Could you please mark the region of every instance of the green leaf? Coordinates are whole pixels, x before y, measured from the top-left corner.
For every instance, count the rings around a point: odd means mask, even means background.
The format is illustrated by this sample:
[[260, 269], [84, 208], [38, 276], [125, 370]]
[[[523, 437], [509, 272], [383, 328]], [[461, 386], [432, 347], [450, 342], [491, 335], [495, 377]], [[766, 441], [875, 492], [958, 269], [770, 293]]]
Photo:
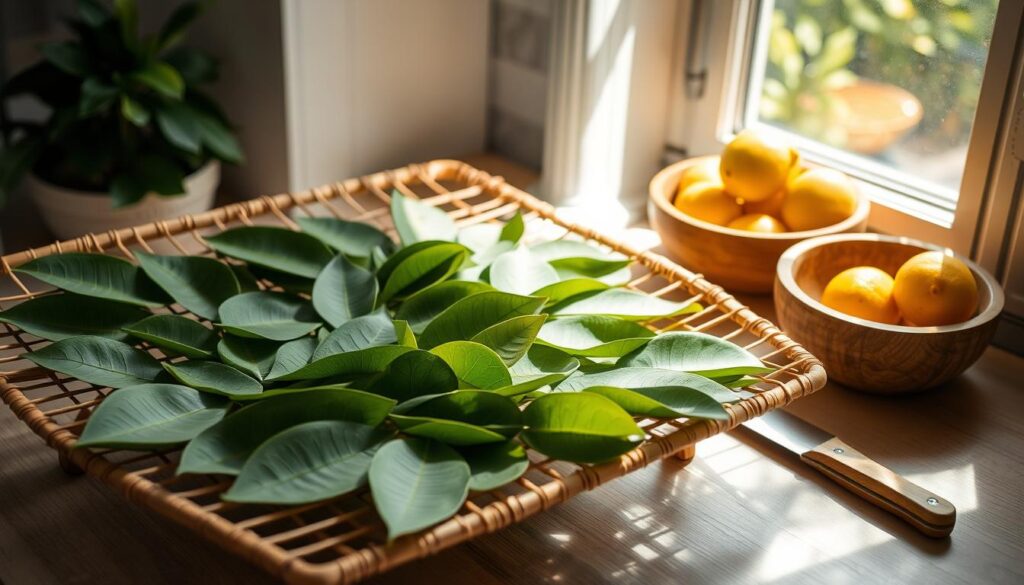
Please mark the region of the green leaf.
[[94, 28], [99, 27], [105, 23], [111, 16], [109, 12], [105, 6], [97, 0], [78, 0], [77, 6], [79, 17], [89, 26]]
[[261, 289], [256, 276], [251, 271], [248, 265], [236, 264], [228, 264], [229, 268], [239, 284], [240, 292], [259, 292]]
[[654, 332], [636, 323], [618, 318], [599, 315], [581, 315], [556, 319], [545, 323], [538, 336], [539, 342], [552, 346], [573, 355], [587, 357], [621, 357], [647, 344], [654, 335]]
[[94, 77], [89, 77], [82, 84], [78, 112], [80, 117], [85, 118], [95, 115], [109, 107], [115, 100], [120, 92], [117, 87], [109, 85]]
[[624, 357], [619, 361], [619, 365], [674, 370], [694, 373], [709, 377], [718, 377], [744, 375], [757, 375], [771, 372], [772, 368], [767, 367], [753, 354], [728, 341], [701, 332], [671, 332], [660, 335], [644, 347]]
[[593, 293], [588, 293], [571, 298], [552, 308], [552, 313], [559, 316], [582, 315], [604, 315], [633, 320], [648, 320], [698, 312], [703, 308], [697, 303], [685, 303], [668, 301], [645, 293], [630, 290], [613, 288]]
[[559, 281], [538, 289], [531, 294], [531, 296], [542, 297], [547, 298], [546, 305], [551, 306], [556, 305], [570, 298], [587, 293], [592, 293], [604, 290], [609, 288], [609, 284], [596, 279], [585, 277], [573, 277], [568, 279]]
[[494, 260], [503, 254], [511, 251], [515, 248], [514, 244], [508, 241], [499, 241], [490, 247], [478, 252], [474, 253], [465, 267], [458, 272], [457, 278], [461, 280], [475, 281], [479, 280], [484, 281], [488, 280], [490, 267]]
[[116, 388], [135, 385], [153, 381], [162, 374], [160, 363], [147, 353], [124, 343], [103, 337], [91, 336], [82, 336], [63, 339], [33, 352], [25, 354], [25, 358], [42, 367], [62, 373], [94, 385]]
[[123, 117], [136, 126], [140, 127], [144, 127], [149, 123], [151, 115], [149, 110], [137, 101], [127, 95], [122, 95], [120, 100], [121, 108], [121, 113]]
[[644, 435], [631, 416], [614, 402], [597, 394], [580, 393], [572, 394], [557, 393], [542, 396], [532, 401], [522, 414], [527, 428], [522, 435], [529, 446], [550, 457], [577, 463], [597, 463], [609, 460], [631, 450], [642, 442]]
[[204, 394], [183, 386], [168, 384], [142, 384], [120, 389], [109, 396], [93, 411], [75, 447], [99, 447], [141, 449], [158, 449], [186, 442], [221, 420], [227, 412], [230, 402], [220, 397]]
[[186, 309], [205, 319], [214, 320], [218, 318], [218, 307], [226, 300], [240, 293], [240, 286], [234, 273], [228, 266], [214, 259], [196, 256], [161, 256], [138, 251], [136, 256], [142, 270], [173, 299]]
[[315, 279], [308, 278], [294, 275], [253, 264], [247, 265], [250, 273], [256, 278], [269, 284], [269, 288], [280, 287], [283, 291], [299, 295], [311, 295], [313, 287], [315, 283]]
[[485, 291], [462, 299], [451, 305], [434, 318], [424, 329], [419, 339], [420, 347], [430, 348], [448, 341], [469, 339], [491, 326], [517, 316], [535, 314], [539, 312], [544, 302], [543, 298], [523, 296], [497, 291]]
[[185, 190], [183, 182], [185, 174], [181, 167], [174, 161], [165, 157], [157, 155], [145, 155], [140, 157], [136, 165], [136, 176], [141, 181], [147, 192], [152, 191], [164, 195], [177, 195], [184, 194]]
[[380, 295], [379, 303], [385, 303], [394, 298], [405, 297], [439, 283], [455, 273], [468, 257], [469, 253], [467, 249], [459, 244], [429, 241], [418, 243], [403, 249], [391, 257], [378, 272], [378, 277], [384, 285]]
[[506, 441], [507, 437], [499, 432], [480, 426], [457, 421], [435, 419], [427, 417], [391, 414], [391, 419], [397, 428], [407, 435], [434, 440], [453, 446], [471, 446]]
[[556, 387], [557, 392], [573, 392], [596, 386], [607, 386], [635, 390], [650, 388], [672, 387], [685, 388], [705, 394], [722, 403], [734, 402], [743, 398], [744, 394], [730, 390], [714, 380], [696, 374], [643, 367], [625, 367], [604, 371], [571, 376]]
[[312, 293], [313, 306], [322, 318], [333, 327], [337, 327], [353, 318], [370, 313], [373, 309], [378, 291], [378, 284], [374, 274], [354, 264], [343, 255], [339, 255], [324, 267], [316, 279]]
[[552, 266], [542, 258], [534, 255], [525, 247], [520, 247], [502, 254], [496, 258], [490, 266], [489, 276], [490, 284], [499, 290], [519, 294], [528, 294], [558, 282], [559, 278], [558, 274]]
[[209, 358], [214, 356], [218, 340], [216, 333], [196, 321], [177, 315], [164, 314], [150, 316], [124, 328], [126, 332], [137, 338], [151, 343], [156, 346], [190, 358]]
[[219, 74], [217, 61], [202, 51], [191, 47], [178, 47], [164, 55], [164, 60], [178, 71], [187, 87], [215, 81]]
[[347, 493], [365, 485], [372, 460], [380, 445], [392, 435], [386, 431], [347, 421], [324, 420], [304, 423], [275, 435], [253, 452], [229, 491], [222, 496], [226, 501], [290, 505], [303, 504], [328, 499]]
[[45, 59], [64, 72], [79, 77], [88, 77], [92, 72], [92, 64], [89, 54], [81, 44], [73, 42], [57, 42], [55, 43], [46, 43], [40, 47], [40, 51]]
[[401, 355], [414, 350], [405, 346], [386, 345], [331, 355], [314, 360], [306, 366], [279, 379], [283, 381], [294, 380], [307, 380], [338, 377], [354, 377], [363, 375], [378, 374], [385, 371], [389, 364]]
[[547, 317], [545, 314], [539, 315], [525, 315], [512, 318], [489, 327], [474, 336], [471, 341], [482, 344], [495, 351], [506, 365], [511, 366], [526, 354], [540, 331]]
[[63, 253], [37, 258], [14, 269], [18, 273], [28, 275], [53, 286], [82, 295], [149, 307], [161, 306], [169, 300], [157, 286], [137, 267], [125, 260], [104, 254], [80, 253]]
[[453, 220], [443, 211], [437, 208], [419, 201], [407, 198], [400, 194], [397, 190], [393, 190], [391, 196], [391, 216], [402, 245], [408, 246], [417, 242], [432, 240], [441, 240], [452, 241], [456, 239], [457, 229]]
[[396, 319], [407, 321], [415, 333], [420, 334], [435, 317], [457, 301], [477, 293], [494, 290], [491, 286], [486, 283], [454, 280], [445, 282], [419, 292], [405, 300], [400, 306], [395, 314]]
[[529, 393], [545, 386], [557, 384], [566, 378], [580, 367], [579, 360], [559, 350], [543, 345], [534, 345], [525, 356], [513, 365], [510, 369], [512, 384], [501, 388], [495, 389], [494, 392], [505, 396], [516, 396]]
[[310, 235], [281, 228], [261, 226], [248, 226], [229, 230], [217, 235], [207, 237], [206, 241], [216, 252], [248, 262], [301, 277], [315, 279], [322, 268], [333, 259], [334, 255], [324, 244]]
[[523, 446], [513, 439], [502, 443], [487, 444], [463, 449], [461, 453], [470, 467], [471, 475], [469, 490], [477, 492], [484, 492], [497, 489], [516, 480], [524, 474], [529, 468], [529, 460]]
[[198, 390], [231, 397], [259, 394], [264, 391], [260, 382], [248, 376], [237, 369], [222, 363], [210, 361], [188, 361], [177, 364], [164, 363], [162, 367], [180, 383]]
[[306, 336], [287, 342], [280, 346], [276, 352], [273, 365], [267, 377], [272, 378], [277, 378], [296, 371], [300, 369], [309, 363], [317, 346], [317, 338]]
[[607, 252], [593, 245], [578, 241], [561, 239], [541, 243], [536, 246], [531, 247], [531, 252], [538, 257], [548, 262], [555, 268], [570, 271], [578, 276], [583, 276], [595, 278], [612, 274], [628, 266], [632, 262], [629, 258], [614, 252]]
[[378, 450], [370, 466], [369, 479], [374, 503], [388, 529], [388, 540], [426, 528], [448, 518], [458, 511], [467, 497], [470, 478], [470, 468], [463, 458], [451, 448], [438, 442], [413, 438], [405, 438], [388, 442]]
[[102, 299], [66, 293], [45, 296], [27, 300], [0, 313], [0, 322], [9, 323], [32, 335], [53, 341], [84, 335], [93, 335], [122, 340], [128, 336], [120, 329], [145, 317], [148, 313], [139, 307]]
[[337, 390], [313, 390], [302, 393], [267, 398], [241, 409], [203, 432], [190, 442], [183, 452], [177, 473], [216, 473], [232, 475], [238, 474], [251, 453], [269, 438], [284, 430], [306, 422], [321, 420], [337, 420], [376, 426], [385, 418], [395, 401], [352, 390]]
[[154, 90], [161, 95], [174, 100], [181, 100], [184, 90], [184, 82], [177, 70], [164, 62], [153, 60], [131, 74], [132, 79]]
[[459, 380], [461, 387], [488, 389], [493, 389], [511, 385], [512, 381], [509, 372], [500, 356], [486, 346], [470, 341], [456, 340], [435, 347], [429, 351], [442, 358], [451, 368]]
[[610, 399], [632, 415], [659, 418], [672, 418], [683, 417], [728, 420], [729, 416], [721, 403], [701, 392], [681, 387], [666, 387], [640, 388], [633, 390], [604, 386], [592, 386], [583, 391], [598, 394]]
[[116, 209], [118, 209], [132, 205], [140, 201], [147, 193], [146, 188], [138, 177], [132, 174], [126, 173], [122, 173], [115, 176], [111, 183], [110, 194], [112, 201], [112, 206]]
[[137, 6], [135, 0], [114, 0], [114, 8], [117, 19], [121, 26], [121, 34], [124, 45], [129, 48], [134, 48], [137, 44], [138, 17], [137, 10]]
[[333, 331], [316, 349], [312, 359], [317, 360], [331, 355], [395, 343], [397, 338], [394, 326], [385, 310], [378, 310], [373, 313], [353, 319], [343, 324]]
[[201, 136], [200, 123], [195, 112], [181, 101], [171, 101], [160, 105], [156, 111], [157, 124], [163, 135], [170, 143], [187, 152], [194, 154], [199, 154], [201, 145]]
[[383, 232], [371, 225], [361, 222], [353, 222], [335, 218], [317, 217], [300, 217], [295, 220], [303, 231], [315, 237], [330, 247], [347, 256], [362, 257], [370, 257], [373, 248], [378, 246], [387, 254], [393, 253], [395, 246], [394, 242]]
[[205, 113], [193, 110], [195, 116], [198, 123], [200, 138], [202, 142], [217, 158], [233, 164], [239, 164], [244, 162], [244, 156], [237, 140], [225, 123], [212, 116]]
[[161, 51], [176, 44], [184, 35], [185, 31], [188, 27], [201, 13], [203, 9], [203, 5], [198, 2], [188, 2], [177, 7], [165, 22], [161, 28], [157, 38], [157, 51]]
[[505, 226], [498, 223], [482, 223], [459, 228], [456, 238], [456, 241], [470, 249], [475, 253], [480, 253], [492, 247], [500, 241], [504, 241], [508, 249], [512, 248], [516, 242], [501, 239]]
[[396, 320], [394, 323], [396, 339], [397, 344], [416, 349], [419, 347], [414, 333], [408, 323], [408, 322], [401, 320]]
[[459, 380], [455, 373], [445, 360], [435, 354], [421, 350], [414, 350], [400, 355], [391, 362], [381, 376], [373, 381], [369, 389], [373, 392], [402, 402], [419, 396], [445, 393], [459, 388]]
[[231, 333], [244, 337], [269, 339], [279, 341], [286, 341], [306, 335], [321, 325], [310, 303], [299, 298], [280, 293], [266, 292], [251, 292], [240, 294], [230, 298], [220, 305], [218, 310], [220, 318], [219, 326]]
[[277, 349], [281, 346], [279, 342], [225, 335], [218, 344], [217, 349], [218, 355], [223, 362], [258, 380], [262, 381], [269, 373], [275, 360]]
[[[401, 415], [391, 415], [400, 428], [408, 433], [440, 440], [448, 444], [467, 445], [507, 440], [522, 429], [522, 414], [514, 401], [507, 397], [481, 390], [459, 390], [431, 398], [402, 411]], [[443, 422], [462, 422], [463, 426], [444, 427]], [[412, 419], [419, 419], [425, 426], [411, 425]], [[421, 434], [428, 427], [437, 434]], [[466, 424], [477, 429], [466, 429]], [[498, 436], [486, 437], [487, 433]]]
[[808, 67], [813, 69], [815, 75], [821, 76], [846, 66], [856, 55], [857, 31], [852, 27], [847, 27], [830, 34], [826, 37], [821, 53]]
[[515, 215], [502, 227], [499, 237], [499, 241], [507, 241], [514, 244], [519, 242], [525, 231], [525, 225], [521, 214], [518, 210]]

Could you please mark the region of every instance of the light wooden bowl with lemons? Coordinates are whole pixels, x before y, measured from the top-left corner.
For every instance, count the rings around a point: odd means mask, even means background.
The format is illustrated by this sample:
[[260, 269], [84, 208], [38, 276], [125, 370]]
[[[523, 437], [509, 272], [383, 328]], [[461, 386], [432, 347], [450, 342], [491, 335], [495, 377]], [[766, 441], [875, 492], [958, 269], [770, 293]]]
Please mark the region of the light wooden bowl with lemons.
[[[942, 247], [906, 238], [876, 234], [841, 234], [811, 239], [797, 244], [785, 252], [778, 261], [774, 290], [777, 321], [786, 333], [822, 361], [830, 379], [856, 389], [879, 394], [891, 394], [918, 391], [937, 386], [960, 374], [978, 359], [993, 337], [1004, 302], [1002, 290], [994, 278], [974, 263]], [[978, 306], [972, 317], [964, 322], [945, 326], [917, 327], [884, 324], [854, 317], [828, 307], [819, 302], [824, 288], [835, 275], [854, 266], [875, 266], [893, 275], [905, 261], [922, 252], [934, 250], [954, 255], [969, 267], [978, 287]]]
[[670, 256], [686, 268], [704, 275], [707, 279], [732, 291], [759, 293], [770, 293], [775, 277], [775, 266], [782, 253], [792, 245], [812, 237], [840, 233], [865, 231], [870, 205], [866, 197], [859, 193], [856, 209], [850, 217], [836, 224], [815, 230], [777, 233], [763, 233], [734, 229], [699, 220], [676, 209], [673, 202], [681, 175], [691, 166], [703, 164], [714, 156], [691, 158], [666, 167], [653, 178], [649, 185], [648, 217]]

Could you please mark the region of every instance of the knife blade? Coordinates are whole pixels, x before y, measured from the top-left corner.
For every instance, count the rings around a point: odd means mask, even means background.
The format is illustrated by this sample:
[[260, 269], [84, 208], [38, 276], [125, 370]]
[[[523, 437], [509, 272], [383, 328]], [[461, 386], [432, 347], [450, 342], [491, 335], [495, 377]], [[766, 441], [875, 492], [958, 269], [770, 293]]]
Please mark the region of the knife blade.
[[743, 423], [743, 427], [754, 434], [798, 455], [800, 459], [856, 495], [900, 517], [928, 536], [939, 538], [948, 536], [953, 529], [956, 518], [956, 508], [947, 500], [915, 484], [862, 454], [831, 434], [784, 411], [774, 410]]

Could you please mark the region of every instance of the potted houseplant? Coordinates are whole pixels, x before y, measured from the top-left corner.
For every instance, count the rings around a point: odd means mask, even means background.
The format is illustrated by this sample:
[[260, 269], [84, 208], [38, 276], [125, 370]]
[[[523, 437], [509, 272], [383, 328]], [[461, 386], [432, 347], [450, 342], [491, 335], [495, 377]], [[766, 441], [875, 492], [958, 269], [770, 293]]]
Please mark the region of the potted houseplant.
[[74, 38], [41, 46], [42, 60], [11, 78], [3, 88], [3, 100], [28, 94], [44, 104], [48, 112], [43, 120], [4, 120], [4, 148], [0, 157], [0, 203], [23, 179], [51, 230], [59, 237], [65, 238], [204, 211], [211, 208], [220, 173], [219, 162], [240, 163], [243, 157], [222, 109], [196, 87], [217, 78], [217, 61], [196, 49], [177, 46], [185, 31], [202, 10], [199, 2], [180, 5], [155, 34], [139, 35], [135, 0], [116, 0], [111, 7], [98, 0], [79, 0], [77, 15], [68, 21]]

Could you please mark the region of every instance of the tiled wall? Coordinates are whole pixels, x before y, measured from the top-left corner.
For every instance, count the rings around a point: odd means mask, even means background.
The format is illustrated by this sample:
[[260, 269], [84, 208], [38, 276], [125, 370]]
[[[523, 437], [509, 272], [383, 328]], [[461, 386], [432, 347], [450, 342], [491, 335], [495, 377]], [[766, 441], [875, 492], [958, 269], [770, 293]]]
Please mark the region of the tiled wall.
[[489, 75], [488, 118], [488, 149], [535, 169], [540, 169], [542, 157], [544, 136], [544, 119], [546, 106], [548, 58], [550, 41], [552, 0], [492, 0], [491, 36], [492, 40]]

